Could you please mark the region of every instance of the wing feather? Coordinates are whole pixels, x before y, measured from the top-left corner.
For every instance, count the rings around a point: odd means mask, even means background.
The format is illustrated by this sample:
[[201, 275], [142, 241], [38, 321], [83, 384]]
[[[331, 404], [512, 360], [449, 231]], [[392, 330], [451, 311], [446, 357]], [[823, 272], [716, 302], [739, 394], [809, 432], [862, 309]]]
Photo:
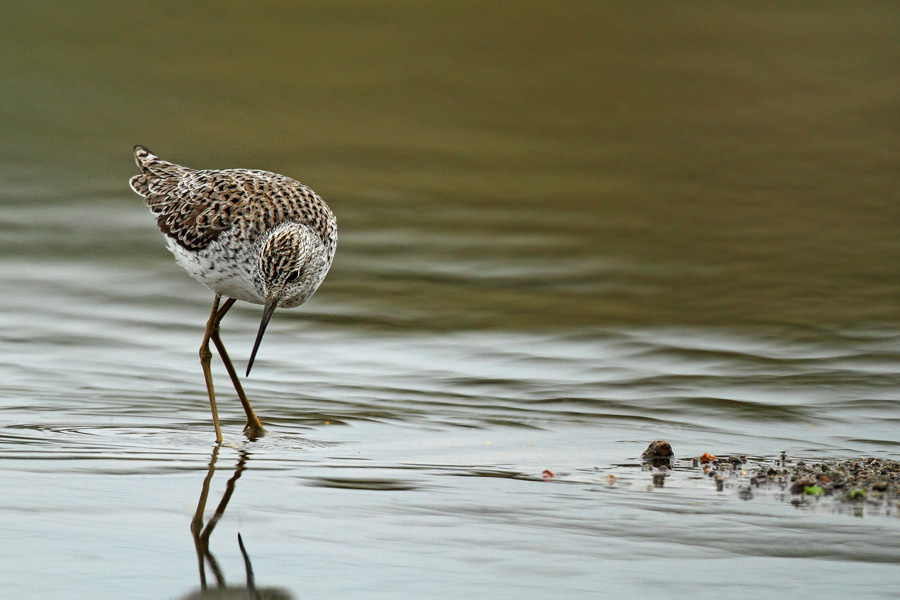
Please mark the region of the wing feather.
[[193, 170], [161, 159], [142, 146], [135, 146], [135, 160], [142, 173], [129, 179], [131, 188], [144, 198], [145, 203], [157, 218], [157, 224], [162, 233], [187, 249], [198, 251], [217, 239], [221, 232], [233, 227], [239, 227], [249, 240], [284, 221], [295, 221], [305, 224], [318, 233], [324, 244], [332, 253], [336, 240], [336, 222], [333, 214], [323, 200], [308, 187], [290, 178], [269, 172], [238, 169], [224, 170]]

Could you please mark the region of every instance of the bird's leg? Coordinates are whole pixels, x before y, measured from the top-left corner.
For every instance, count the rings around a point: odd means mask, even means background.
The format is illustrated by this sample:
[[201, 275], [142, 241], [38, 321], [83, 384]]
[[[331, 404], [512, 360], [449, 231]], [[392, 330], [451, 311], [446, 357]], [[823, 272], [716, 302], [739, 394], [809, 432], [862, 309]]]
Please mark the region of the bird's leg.
[[201, 364], [207, 388], [216, 434], [216, 442], [221, 443], [223, 439], [218, 418], [212, 377], [210, 363], [212, 355], [209, 346], [209, 342], [213, 334], [213, 330], [217, 331], [218, 325], [218, 317], [219, 304], [221, 296], [217, 294], [215, 297], [210, 317], [208, 321], [205, 334], [199, 352]]
[[236, 301], [235, 299], [229, 298], [218, 310], [215, 316], [215, 321], [210, 336], [216, 347], [223, 361], [225, 367], [230, 377], [244, 409], [247, 417], [247, 423], [244, 429], [250, 439], [252, 440], [265, 433], [265, 431], [253, 410], [246, 396], [239, 379], [225, 348], [219, 334], [219, 322]]

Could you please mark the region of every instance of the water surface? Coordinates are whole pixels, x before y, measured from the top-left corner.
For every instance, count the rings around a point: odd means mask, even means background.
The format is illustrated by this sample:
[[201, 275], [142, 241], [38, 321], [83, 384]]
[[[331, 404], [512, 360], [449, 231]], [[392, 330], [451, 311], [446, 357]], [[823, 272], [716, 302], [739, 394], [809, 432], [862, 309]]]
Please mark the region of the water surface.
[[[98, 1], [69, 6], [37, 1], [0, 8], [0, 284], [0, 542], [0, 587], [4, 596], [30, 598], [183, 598], [203, 583], [190, 523], [212, 524], [203, 576], [208, 586], [246, 584], [240, 532], [260, 588], [276, 587], [298, 598], [445, 598], [748, 597], [887, 598], [900, 586], [897, 507], [844, 508], [827, 501], [796, 507], [777, 489], [742, 499], [733, 480], [721, 491], [687, 460], [658, 488], [638, 458], [650, 441], [664, 437], [684, 459], [707, 452], [773, 460], [783, 452], [808, 460], [897, 456], [900, 401], [897, 108], [898, 16], [890, 3], [728, 6], [699, 2], [630, 6], [524, 3], [259, 3], [121, 4]], [[127, 186], [136, 142], [187, 166], [265, 168], [296, 177], [322, 194], [338, 216], [341, 242], [331, 274], [307, 306], [275, 315], [246, 389], [269, 434], [254, 443], [243, 438], [240, 407], [219, 364], [214, 365], [226, 443], [216, 449], [197, 353], [213, 296], [174, 265], [149, 213]], [[242, 372], [258, 322], [259, 307], [237, 305], [223, 322], [223, 339]]]

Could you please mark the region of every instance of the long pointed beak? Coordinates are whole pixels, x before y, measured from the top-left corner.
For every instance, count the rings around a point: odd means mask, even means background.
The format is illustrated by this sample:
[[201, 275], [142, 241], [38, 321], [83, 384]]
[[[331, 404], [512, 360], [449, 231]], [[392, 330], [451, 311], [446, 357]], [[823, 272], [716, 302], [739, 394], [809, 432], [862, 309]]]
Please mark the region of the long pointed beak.
[[249, 376], [255, 357], [268, 323], [277, 305], [277, 300], [267, 300], [264, 306], [264, 309], [260, 325], [256, 339], [249, 361], [246, 373], [246, 376]]

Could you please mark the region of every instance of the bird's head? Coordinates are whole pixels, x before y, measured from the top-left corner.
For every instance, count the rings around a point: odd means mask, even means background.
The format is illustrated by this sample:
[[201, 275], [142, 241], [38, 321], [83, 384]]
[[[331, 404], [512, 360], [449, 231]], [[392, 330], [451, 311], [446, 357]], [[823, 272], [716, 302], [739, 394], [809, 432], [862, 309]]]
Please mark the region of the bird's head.
[[293, 308], [305, 302], [317, 289], [328, 269], [327, 259], [323, 243], [317, 234], [308, 226], [293, 222], [289, 222], [281, 225], [272, 231], [262, 242], [259, 248], [257, 264], [265, 299], [264, 311], [257, 336], [247, 369], [248, 375], [268, 322], [277, 307]]

